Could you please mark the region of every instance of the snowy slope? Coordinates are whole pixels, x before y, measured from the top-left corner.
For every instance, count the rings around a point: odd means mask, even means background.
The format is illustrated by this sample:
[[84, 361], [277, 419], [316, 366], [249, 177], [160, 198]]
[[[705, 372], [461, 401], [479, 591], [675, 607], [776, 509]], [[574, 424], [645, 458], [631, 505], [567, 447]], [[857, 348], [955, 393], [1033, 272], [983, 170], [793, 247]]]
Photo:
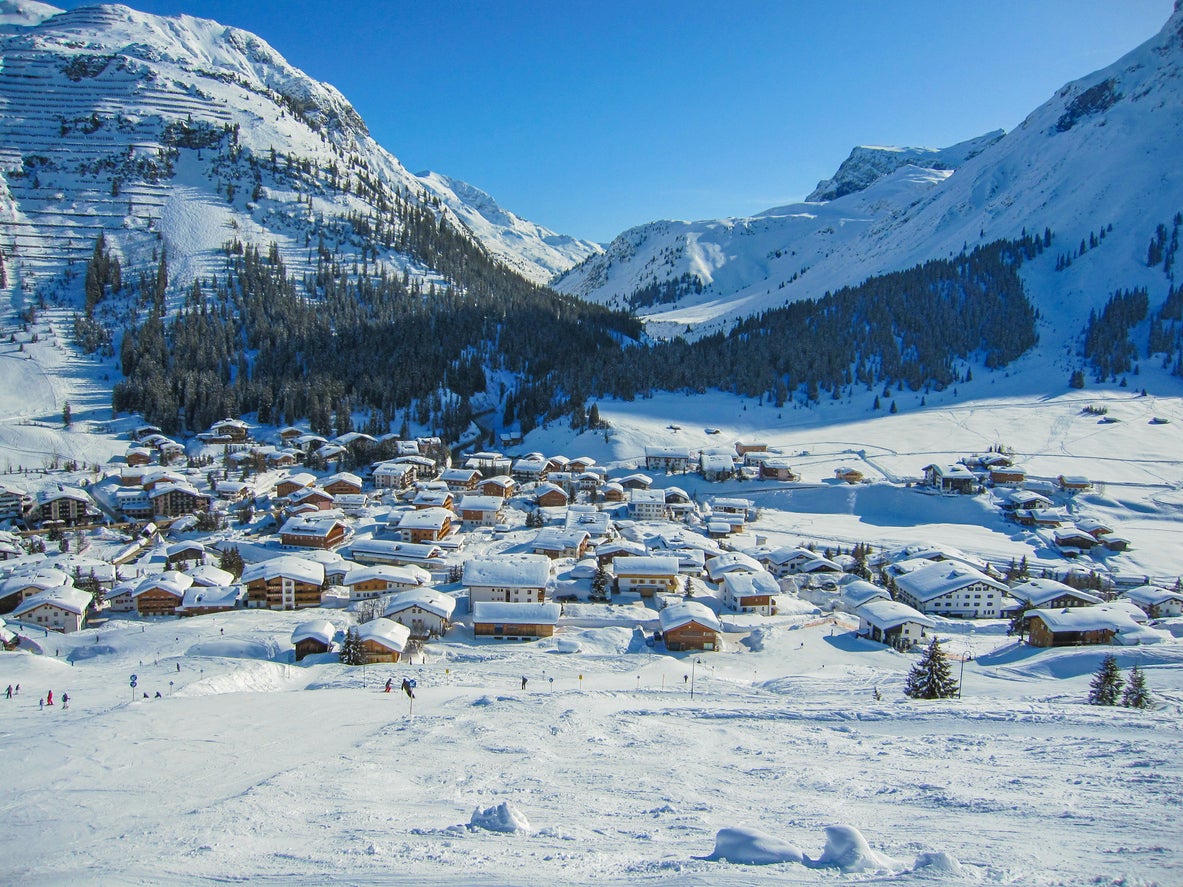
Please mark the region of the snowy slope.
[[[266, 247], [274, 241], [290, 269], [298, 274], [314, 262], [318, 240], [347, 261], [364, 253], [367, 244], [347, 218], [350, 214], [372, 221], [389, 218], [395, 193], [420, 204], [437, 195], [371, 138], [362, 119], [339, 91], [296, 70], [260, 37], [201, 18], [152, 16], [121, 6], [94, 6], [56, 14], [50, 6], [7, 0], [0, 18], [0, 90], [0, 167], [6, 190], [0, 190], [0, 244], [12, 269], [9, 282], [29, 294], [89, 254], [99, 231], [105, 231], [127, 269], [150, 265], [154, 251], [166, 246], [180, 281], [219, 270], [221, 247], [234, 237]], [[567, 240], [507, 214], [483, 214], [493, 202], [485, 196], [472, 208], [458, 194], [480, 194], [456, 182], [444, 212], [468, 222], [474, 238], [538, 281], [595, 250], [594, 246]], [[378, 258], [386, 267], [405, 268], [409, 262], [386, 243]]]
[[[1183, 177], [1177, 160], [1183, 133], [1183, 10], [1177, 9], [1159, 34], [1114, 64], [1064, 87], [1013, 131], [998, 139], [992, 134], [943, 152], [856, 150], [836, 178], [820, 184], [816, 196], [843, 194], [826, 203], [807, 203], [771, 210], [751, 218], [693, 222], [657, 222], [622, 233], [605, 250], [559, 279], [558, 289], [610, 304], [624, 304], [637, 289], [692, 274], [706, 286], [705, 291], [644, 309], [658, 334], [680, 332], [688, 325], [707, 332], [745, 315], [951, 253], [982, 242], [1051, 228], [1056, 238], [1052, 250], [1023, 270], [1032, 301], [1070, 334], [1117, 288], [1147, 285], [1153, 306], [1163, 299], [1170, 282], [1161, 271], [1145, 268], [1147, 246], [1157, 224], [1166, 223], [1183, 207]], [[1112, 224], [1101, 249], [1090, 251], [1066, 272], [1054, 272], [1056, 255], [1075, 252], [1081, 240]]]

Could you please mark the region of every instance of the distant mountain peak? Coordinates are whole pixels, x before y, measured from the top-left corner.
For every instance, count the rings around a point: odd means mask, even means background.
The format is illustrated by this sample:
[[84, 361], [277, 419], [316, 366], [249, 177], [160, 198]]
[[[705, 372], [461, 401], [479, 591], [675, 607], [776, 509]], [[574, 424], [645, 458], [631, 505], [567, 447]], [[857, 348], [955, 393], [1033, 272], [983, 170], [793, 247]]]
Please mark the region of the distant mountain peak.
[[822, 202], [836, 199], [865, 189], [882, 177], [906, 165], [935, 170], [953, 170], [1005, 136], [1004, 130], [997, 130], [943, 149], [916, 147], [856, 146], [832, 178], [821, 181], [807, 198], [806, 202]]

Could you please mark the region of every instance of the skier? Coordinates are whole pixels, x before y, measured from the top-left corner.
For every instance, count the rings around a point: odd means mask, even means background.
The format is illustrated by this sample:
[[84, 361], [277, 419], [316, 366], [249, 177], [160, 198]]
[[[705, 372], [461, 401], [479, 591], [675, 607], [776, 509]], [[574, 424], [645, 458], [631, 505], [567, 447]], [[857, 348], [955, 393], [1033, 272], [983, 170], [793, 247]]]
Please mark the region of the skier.
[[39, 709], [42, 710], [44, 709], [44, 698], [39, 699]]
[[68, 709], [69, 698], [68, 693], [62, 693], [62, 710]]
[[20, 691], [20, 685], [18, 682], [15, 687], [15, 695], [19, 695]]
[[521, 681], [521, 688], [522, 690], [526, 689], [527, 683], [527, 678], [526, 676], [522, 676]]
[[13, 687], [10, 683], [7, 688], [6, 694], [6, 698], [11, 699], [13, 696]]
[[52, 690], [48, 690], [46, 698], [46, 704], [50, 706], [54, 705], [53, 698], [53, 694]]
[[408, 679], [404, 678], [401, 685], [402, 690], [410, 699], [414, 699], [413, 689]]
[[160, 691], [156, 691], [155, 696], [155, 698], [162, 698]]
[[384, 692], [389, 694], [392, 690], [393, 682], [392, 678], [388, 678], [385, 683]]
[[180, 662], [176, 663], [176, 668], [177, 672], [180, 672], [181, 668], [180, 667]]

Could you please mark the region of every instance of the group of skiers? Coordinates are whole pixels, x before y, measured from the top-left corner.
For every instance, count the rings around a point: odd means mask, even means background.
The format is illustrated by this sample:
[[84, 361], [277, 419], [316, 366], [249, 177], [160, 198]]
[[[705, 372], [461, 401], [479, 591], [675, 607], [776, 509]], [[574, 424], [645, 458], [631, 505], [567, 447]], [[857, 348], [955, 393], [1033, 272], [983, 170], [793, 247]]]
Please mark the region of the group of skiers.
[[[54, 695], [52, 690], [49, 690], [44, 697], [39, 699], [39, 709], [43, 711], [45, 707], [54, 705]], [[8, 684], [5, 695], [7, 699], [11, 699], [20, 694], [20, 684]], [[68, 709], [70, 698], [68, 693], [63, 692], [61, 695], [61, 706], [62, 710]]]

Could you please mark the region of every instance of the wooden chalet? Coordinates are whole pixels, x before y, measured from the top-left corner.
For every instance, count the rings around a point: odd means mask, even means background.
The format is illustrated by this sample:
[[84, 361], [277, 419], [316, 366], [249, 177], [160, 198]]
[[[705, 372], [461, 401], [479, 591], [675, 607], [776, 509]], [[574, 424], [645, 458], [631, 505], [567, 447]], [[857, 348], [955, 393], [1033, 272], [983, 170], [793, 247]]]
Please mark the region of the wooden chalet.
[[473, 632], [475, 637], [490, 637], [496, 640], [509, 639], [529, 639], [553, 636], [561, 613], [560, 604], [544, 602], [523, 603], [478, 601], [472, 605]]
[[665, 608], [660, 612], [660, 622], [663, 642], [669, 652], [696, 651], [714, 651], [720, 649], [722, 644], [722, 625], [715, 613], [702, 603], [695, 601], [684, 601]]
[[291, 641], [295, 649], [294, 659], [298, 662], [310, 655], [322, 654], [331, 652], [336, 630], [330, 621], [320, 619], [315, 619], [297, 625], [291, 636]]
[[65, 633], [70, 633], [81, 630], [85, 624], [87, 611], [92, 599], [89, 593], [70, 585], [65, 585], [38, 592], [22, 601], [12, 613], [13, 618], [50, 630]]
[[349, 472], [341, 472], [327, 478], [321, 489], [332, 496], [361, 494], [363, 487], [362, 478]]
[[289, 519], [280, 529], [281, 544], [286, 548], [304, 548], [330, 550], [342, 545], [351, 538], [351, 531], [343, 522], [333, 517], [314, 518], [298, 516]]
[[183, 603], [186, 592], [193, 583], [192, 577], [174, 570], [146, 577], [136, 587], [132, 594], [137, 614], [146, 617], [175, 616]]
[[452, 625], [452, 616], [456, 606], [456, 598], [431, 588], [421, 588], [400, 593], [389, 601], [382, 615], [410, 628], [411, 638], [424, 639], [443, 636]]
[[250, 565], [244, 571], [240, 580], [248, 589], [248, 607], [278, 610], [292, 610], [320, 606], [325, 574], [323, 565], [297, 556], [282, 556]]
[[360, 626], [357, 630], [363, 657], [366, 664], [385, 663], [397, 663], [405, 652], [410, 640], [410, 631], [408, 627], [381, 616]]

